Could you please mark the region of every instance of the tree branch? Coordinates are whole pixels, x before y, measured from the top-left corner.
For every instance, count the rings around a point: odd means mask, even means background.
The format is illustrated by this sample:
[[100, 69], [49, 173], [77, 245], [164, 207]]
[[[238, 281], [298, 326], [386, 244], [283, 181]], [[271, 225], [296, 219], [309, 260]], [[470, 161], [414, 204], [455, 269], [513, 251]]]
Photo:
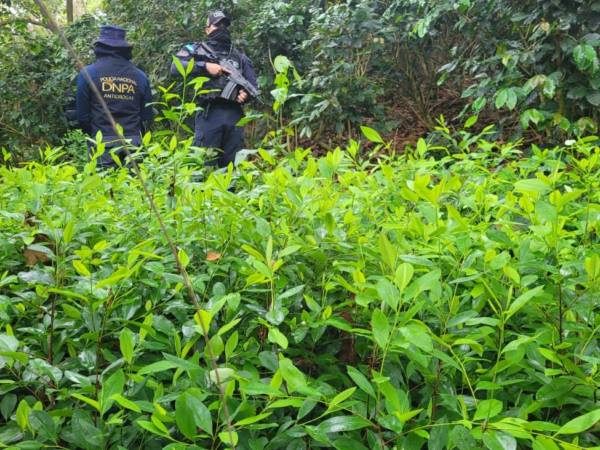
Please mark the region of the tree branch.
[[34, 18], [28, 17], [30, 18], [13, 18], [2, 21], [0, 21], [0, 27], [11, 24], [12, 23], [24, 22], [24, 23], [42, 27], [50, 30], [50, 27], [44, 22], [40, 20]]

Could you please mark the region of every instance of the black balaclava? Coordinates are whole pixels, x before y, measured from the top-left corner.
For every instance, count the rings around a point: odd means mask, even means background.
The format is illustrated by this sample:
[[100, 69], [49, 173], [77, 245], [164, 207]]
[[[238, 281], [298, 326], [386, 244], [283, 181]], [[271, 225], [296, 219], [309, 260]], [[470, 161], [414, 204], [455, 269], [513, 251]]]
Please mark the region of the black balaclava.
[[216, 51], [222, 53], [226, 53], [230, 52], [232, 44], [230, 34], [228, 28], [224, 26], [221, 26], [214, 31], [208, 35], [206, 42], [208, 45]]
[[94, 51], [96, 58], [107, 57], [121, 57], [130, 60], [132, 57], [132, 47], [113, 47], [100, 43], [96, 43], [94, 46]]

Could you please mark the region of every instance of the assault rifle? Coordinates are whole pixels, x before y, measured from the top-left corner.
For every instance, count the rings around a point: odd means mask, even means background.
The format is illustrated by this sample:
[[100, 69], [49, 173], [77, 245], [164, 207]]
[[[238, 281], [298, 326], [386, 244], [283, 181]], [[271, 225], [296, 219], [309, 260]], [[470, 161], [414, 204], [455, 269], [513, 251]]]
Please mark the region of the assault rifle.
[[199, 56], [202, 61], [210, 62], [219, 64], [227, 73], [221, 76], [227, 77], [227, 82], [220, 94], [219, 97], [232, 101], [236, 101], [240, 88], [244, 90], [252, 97], [260, 101], [260, 90], [254, 86], [251, 82], [247, 80], [236, 66], [233, 60], [220, 57], [206, 44], [202, 42], [195, 50], [195, 55]]

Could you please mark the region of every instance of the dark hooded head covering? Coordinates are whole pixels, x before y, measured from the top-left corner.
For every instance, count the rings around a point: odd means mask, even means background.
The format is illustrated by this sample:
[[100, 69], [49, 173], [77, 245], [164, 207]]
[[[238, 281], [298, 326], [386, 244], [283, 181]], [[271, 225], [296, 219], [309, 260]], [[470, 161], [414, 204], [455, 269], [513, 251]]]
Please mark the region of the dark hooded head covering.
[[126, 30], [120, 27], [112, 25], [103, 25], [100, 29], [100, 33], [99, 37], [95, 42], [95, 44], [101, 44], [105, 46], [117, 48], [130, 48], [134, 47], [126, 40]]

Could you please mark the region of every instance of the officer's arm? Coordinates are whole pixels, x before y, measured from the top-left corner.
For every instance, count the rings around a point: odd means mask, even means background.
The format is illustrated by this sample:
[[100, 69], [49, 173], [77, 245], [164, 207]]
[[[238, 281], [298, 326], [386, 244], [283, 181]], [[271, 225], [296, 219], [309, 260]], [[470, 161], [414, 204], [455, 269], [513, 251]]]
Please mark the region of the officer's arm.
[[[251, 61], [246, 55], [242, 55], [242, 74], [245, 79], [258, 89], [258, 84], [253, 66]], [[245, 104], [252, 100], [251, 94], [244, 89], [240, 91], [237, 99], [238, 103]]]
[[243, 61], [243, 74], [244, 78], [257, 88], [258, 88], [258, 84], [257, 79], [253, 65], [250, 59], [245, 55], [244, 54]]
[[80, 127], [85, 133], [90, 134], [91, 130], [91, 97], [92, 93], [87, 81], [82, 72], [80, 72], [77, 81], [76, 108], [77, 119]]
[[[175, 56], [179, 61], [185, 70], [187, 71], [188, 66], [193, 58], [193, 56], [189, 46], [185, 46], [177, 52]], [[202, 61], [194, 61], [194, 66], [190, 75], [195, 76], [205, 76], [208, 74], [206, 68], [206, 62]], [[175, 62], [171, 62], [170, 73], [175, 76], [181, 76]]]

